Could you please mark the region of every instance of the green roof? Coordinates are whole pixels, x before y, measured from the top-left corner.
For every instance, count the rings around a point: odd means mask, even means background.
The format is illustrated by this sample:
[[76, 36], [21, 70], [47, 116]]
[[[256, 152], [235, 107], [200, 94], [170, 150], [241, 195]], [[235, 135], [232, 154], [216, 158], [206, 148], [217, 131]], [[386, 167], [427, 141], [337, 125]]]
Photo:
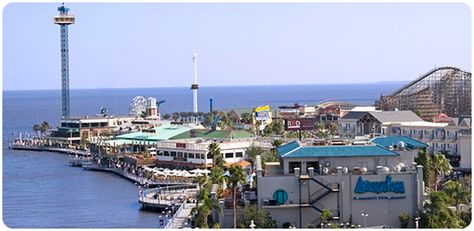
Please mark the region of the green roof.
[[[250, 138], [254, 137], [254, 134], [246, 131], [238, 130], [216, 130], [198, 129], [194, 129], [182, 133], [170, 138], [172, 140], [180, 139], [197, 138], [223, 139], [240, 138]], [[192, 137], [191, 133], [195, 133]]]
[[388, 148], [390, 146], [395, 147], [393, 146], [398, 146], [399, 142], [403, 142], [407, 148], [412, 149], [419, 149], [427, 147], [428, 145], [424, 143], [408, 137], [406, 136], [388, 136], [386, 137], [377, 137], [371, 140], [372, 143]]
[[135, 132], [122, 135], [116, 137], [116, 139], [136, 140], [153, 141], [167, 140], [175, 136], [188, 131], [192, 129], [190, 127], [184, 126], [175, 125], [167, 124], [163, 124], [163, 125], [153, 128], [154, 132], [154, 133]]
[[301, 146], [295, 141], [291, 142], [278, 148], [277, 149], [279, 153], [282, 158], [301, 158], [324, 157], [352, 157], [375, 156], [399, 156], [399, 154], [385, 148], [381, 146], [375, 145], [363, 145], [333, 146]]

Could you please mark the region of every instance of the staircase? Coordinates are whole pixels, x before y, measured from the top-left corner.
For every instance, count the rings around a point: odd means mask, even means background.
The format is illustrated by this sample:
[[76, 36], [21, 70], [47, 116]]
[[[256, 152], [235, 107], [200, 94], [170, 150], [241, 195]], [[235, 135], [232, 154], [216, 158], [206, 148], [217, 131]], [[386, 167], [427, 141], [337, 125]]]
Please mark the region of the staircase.
[[[329, 182], [319, 175], [315, 173], [314, 173], [310, 180], [321, 186], [321, 188], [312, 194], [310, 195], [310, 199], [309, 203], [310, 207], [314, 209], [320, 213], [322, 213], [325, 208], [325, 206], [321, 203], [319, 201], [331, 193], [339, 193], [339, 185], [340, 184], [336, 183]], [[332, 214], [333, 215], [332, 219], [335, 220], [339, 220], [340, 213], [338, 209], [332, 209], [334, 210], [329, 210]], [[319, 222], [319, 217], [318, 219], [313, 222]], [[336, 198], [339, 200], [339, 197]]]

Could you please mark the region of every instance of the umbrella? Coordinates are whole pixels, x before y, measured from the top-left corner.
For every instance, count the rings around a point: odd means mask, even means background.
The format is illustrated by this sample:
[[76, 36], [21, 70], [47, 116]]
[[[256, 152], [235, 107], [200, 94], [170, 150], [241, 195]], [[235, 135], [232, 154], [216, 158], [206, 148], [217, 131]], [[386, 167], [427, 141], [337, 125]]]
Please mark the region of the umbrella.
[[206, 169], [196, 169], [189, 171], [189, 172], [197, 174], [198, 173], [202, 173], [202, 174], [206, 173], [210, 173], [210, 171]]

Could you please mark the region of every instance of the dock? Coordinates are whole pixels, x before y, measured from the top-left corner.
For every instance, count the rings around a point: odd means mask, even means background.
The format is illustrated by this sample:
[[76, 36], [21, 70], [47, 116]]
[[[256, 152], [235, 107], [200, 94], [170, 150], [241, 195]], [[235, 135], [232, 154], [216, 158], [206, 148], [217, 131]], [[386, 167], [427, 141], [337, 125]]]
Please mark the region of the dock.
[[93, 171], [99, 171], [110, 172], [120, 176], [134, 183], [141, 185], [148, 185], [150, 188], [159, 187], [173, 186], [183, 188], [181, 189], [191, 188], [195, 188], [195, 184], [191, 183], [176, 182], [163, 180], [163, 181], [150, 180], [143, 177], [138, 176], [134, 174], [129, 173], [119, 168], [111, 168], [103, 166], [96, 164], [87, 164], [83, 163], [82, 166], [83, 169]]
[[17, 150], [36, 151], [45, 151], [62, 153], [83, 156], [90, 156], [91, 154], [90, 152], [82, 150], [77, 150], [65, 148], [52, 147], [42, 146], [30, 145], [18, 144], [12, 143], [14, 144], [9, 144], [9, 149]]

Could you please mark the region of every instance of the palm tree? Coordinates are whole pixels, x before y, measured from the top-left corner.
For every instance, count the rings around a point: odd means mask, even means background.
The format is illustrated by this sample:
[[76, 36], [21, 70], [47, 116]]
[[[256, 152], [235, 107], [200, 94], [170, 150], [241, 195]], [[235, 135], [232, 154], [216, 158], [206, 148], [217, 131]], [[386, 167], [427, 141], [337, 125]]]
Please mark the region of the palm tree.
[[271, 143], [274, 148], [277, 148], [283, 144], [283, 141], [279, 139], [276, 139], [271, 142]]
[[210, 196], [209, 191], [205, 186], [201, 191], [201, 195], [200, 195], [203, 202], [202, 205], [192, 209], [191, 213], [196, 215], [196, 226], [200, 228], [208, 228], [209, 226], [209, 216], [210, 216], [213, 209], [219, 212], [220, 214], [221, 210], [218, 201]]
[[51, 128], [48, 122], [47, 121], [43, 121], [41, 125], [41, 130], [42, 134], [44, 134]]
[[415, 162], [418, 164], [422, 165], [424, 169], [423, 174], [423, 179], [425, 183], [425, 185], [429, 187], [430, 183], [430, 179], [431, 163], [431, 156], [429, 155], [425, 147], [425, 149], [422, 150], [418, 152], [418, 157], [415, 157]]
[[239, 184], [244, 183], [246, 178], [245, 175], [244, 170], [239, 166], [234, 165], [230, 167], [229, 171], [230, 175], [228, 178], [228, 188], [230, 188], [232, 193], [233, 203], [233, 214], [234, 230], [236, 227], [236, 200], [237, 188]]
[[263, 150], [261, 147], [256, 145], [252, 143], [251, 146], [247, 147], [245, 152], [248, 160], [251, 162], [251, 169], [253, 172], [254, 168], [254, 164], [256, 156], [263, 154], [264, 151]]
[[207, 176], [199, 176], [194, 179], [194, 183], [197, 183], [198, 188], [198, 192], [196, 194], [196, 208], [197, 208], [199, 204], [199, 200], [202, 195], [201, 196], [201, 191], [206, 184], [207, 182]]
[[220, 154], [220, 148], [218, 143], [216, 142], [212, 142], [208, 147], [208, 156], [213, 159], [213, 165], [215, 168], [216, 164], [216, 159]]
[[41, 126], [42, 125], [36, 124], [35, 124], [32, 129], [34, 130], [38, 137], [40, 136]]
[[166, 114], [163, 115], [163, 119], [168, 120], [171, 116], [171, 115], [166, 113]]
[[213, 166], [211, 174], [211, 181], [213, 184], [217, 184], [221, 186], [224, 180], [224, 176], [223, 175], [224, 171], [223, 169], [224, 165], [224, 161], [220, 150], [219, 144], [215, 142], [212, 142], [208, 147], [208, 156], [210, 156], [213, 160]]
[[449, 180], [443, 185], [443, 189], [447, 194], [449, 196], [453, 199], [454, 204], [456, 207], [456, 213], [458, 210], [459, 204], [468, 203], [471, 196], [470, 187], [469, 188], [464, 185], [460, 182]]
[[251, 124], [252, 122], [252, 114], [248, 112], [245, 112], [241, 114], [241, 122], [247, 124]]
[[432, 158], [432, 162], [431, 169], [434, 171], [435, 175], [435, 191], [438, 191], [438, 178], [440, 173], [449, 174], [452, 168], [448, 159], [442, 154], [441, 154], [437, 153], [439, 154], [434, 154]]
[[325, 223], [329, 222], [332, 217], [332, 213], [327, 209], [323, 209], [321, 214], [320, 217], [321, 223]]

